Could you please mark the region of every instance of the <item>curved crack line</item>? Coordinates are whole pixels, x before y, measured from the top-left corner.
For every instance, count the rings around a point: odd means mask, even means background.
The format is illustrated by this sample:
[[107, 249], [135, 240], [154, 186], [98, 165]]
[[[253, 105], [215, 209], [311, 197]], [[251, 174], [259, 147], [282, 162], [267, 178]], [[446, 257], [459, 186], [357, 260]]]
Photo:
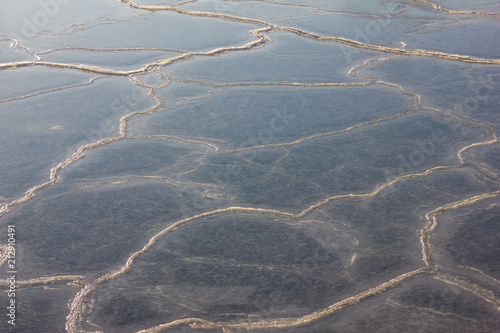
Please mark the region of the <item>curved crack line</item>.
[[474, 128], [482, 129], [486, 132], [486, 136], [490, 138], [488, 141], [473, 143], [464, 147], [457, 152], [457, 157], [462, 165], [469, 165], [485, 177], [486, 181], [493, 181], [498, 178], [498, 175], [494, 172], [488, 169], [488, 165], [481, 166], [480, 164], [471, 160], [467, 160], [464, 156], [464, 154], [467, 150], [483, 146], [494, 144], [498, 142], [498, 138], [490, 124], [480, 121], [472, 119], [464, 115], [452, 112], [448, 110], [444, 111], [440, 109], [429, 107], [422, 107], [422, 109], [430, 111], [442, 117], [450, 120], [456, 123], [465, 125]]
[[259, 149], [268, 149], [286, 147], [292, 146], [308, 141], [320, 138], [337, 135], [348, 133], [360, 128], [378, 124], [384, 122], [410, 115], [416, 112], [418, 110], [412, 110], [407, 112], [398, 114], [394, 116], [378, 119], [355, 125], [346, 128], [341, 130], [323, 133], [316, 134], [303, 138], [301, 138], [291, 142], [279, 143], [241, 148], [229, 150], [220, 150], [219, 153], [234, 153]]
[[399, 48], [393, 48], [385, 46], [371, 44], [367, 44], [354, 40], [342, 37], [328, 36], [324, 36], [309, 32], [296, 28], [279, 26], [265, 21], [232, 15], [209, 12], [191, 11], [172, 6], [147, 6], [141, 5], [134, 1], [130, 0], [119, 0], [134, 8], [151, 11], [174, 11], [183, 14], [195, 16], [211, 17], [246, 23], [252, 23], [265, 26], [269, 29], [280, 31], [285, 31], [309, 38], [324, 41], [331, 41], [362, 49], [366, 49], [389, 53], [412, 56], [419, 56], [436, 57], [444, 59], [469, 63], [500, 64], [500, 59], [489, 59], [477, 58], [469, 56], [417, 49], [412, 51]]
[[175, 6], [162, 5], [156, 6], [155, 5], [149, 6], [141, 5], [135, 1], [129, 0], [119, 0], [119, 1], [127, 4], [131, 7], [136, 9], [140, 9], [150, 11], [171, 11], [192, 16], [198, 16], [205, 17], [218, 18], [245, 23], [250, 23], [268, 27], [276, 27], [276, 25], [270, 23], [262, 20], [255, 19], [226, 14], [221, 13], [207, 12], [198, 11], [190, 10], [183, 9]]
[[0, 103], [8, 102], [18, 100], [20, 100], [40, 95], [58, 91], [79, 87], [83, 87], [89, 85], [93, 83], [97, 80], [100, 79], [105, 78], [105, 76], [100, 76], [102, 77], [91, 78], [88, 82], [80, 84], [69, 85], [67, 86], [50, 89], [30, 94], [12, 98], [1, 100], [0, 99]]
[[465, 266], [459, 266], [457, 267], [464, 270], [468, 270], [479, 274], [485, 278], [493, 282], [498, 285], [500, 285], [500, 280], [496, 279], [493, 277], [487, 274], [483, 271], [479, 269], [473, 267]]
[[85, 72], [99, 74], [118, 76], [130, 76], [150, 73], [155, 71], [158, 69], [174, 63], [188, 59], [194, 56], [214, 56], [233, 51], [247, 50], [259, 47], [271, 41], [269, 37], [261, 32], [271, 29], [268, 27], [257, 29], [250, 31], [257, 39], [240, 46], [231, 46], [218, 48], [205, 52], [199, 52], [195, 51], [184, 53], [175, 57], [168, 58], [160, 60], [144, 65], [138, 69], [125, 71], [116, 70], [81, 64], [73, 64], [53, 62], [43, 61], [29, 62], [31, 61], [15, 62], [0, 64], [0, 70], [14, 69], [18, 68], [35, 66], [39, 65], [51, 68], [74, 69]]
[[160, 325], [147, 329], [138, 331], [137, 333], [157, 333], [172, 327], [184, 324], [188, 324], [195, 329], [215, 329], [232, 328], [236, 329], [240, 328], [247, 329], [286, 328], [302, 326], [313, 322], [325, 316], [329, 315], [342, 309], [356, 304], [365, 299], [374, 296], [399, 285], [411, 279], [425, 275], [430, 274], [431, 270], [426, 267], [402, 274], [397, 277], [358, 294], [335, 303], [326, 308], [298, 318], [287, 318], [269, 319], [257, 321], [243, 322], [213, 322], [204, 320], [197, 318], [186, 318], [182, 322], [176, 321]]
[[153, 134], [151, 135], [137, 135], [127, 137], [130, 139], [144, 140], [157, 139], [170, 140], [178, 143], [187, 145], [192, 144], [203, 146], [213, 149], [215, 151], [219, 150], [218, 146], [212, 143], [208, 142], [208, 138], [206, 141], [202, 139], [198, 138], [195, 139], [185, 138], [178, 136], [163, 134]]
[[216, 88], [227, 87], [240, 87], [263, 86], [282, 86], [305, 87], [355, 87], [366, 86], [374, 84], [374, 82], [365, 82], [341, 83], [343, 82], [337, 83], [324, 82], [314, 83], [306, 83], [285, 81], [275, 82], [260, 82], [222, 83], [218, 83], [199, 80], [191, 79], [176, 79], [176, 81], [186, 83], [195, 83], [200, 85], [212, 87]]
[[[296, 145], [306, 141], [313, 140], [318, 138], [325, 137], [347, 133], [356, 130], [356, 129], [373, 125], [403, 117], [413, 114], [421, 109], [425, 109], [445, 115], [450, 119], [455, 120], [460, 117], [450, 112], [446, 114], [437, 109], [428, 107], [422, 107], [422, 98], [419, 94], [406, 91], [401, 85], [378, 80], [369, 76], [359, 74], [359, 69], [368, 66], [373, 62], [378, 61], [386, 61], [395, 57], [383, 57], [366, 60], [363, 64], [357, 65], [353, 67], [349, 70], [348, 74], [352, 76], [371, 80], [370, 82], [358, 83], [348, 84], [350, 83], [320, 83], [314, 84], [290, 83], [290, 85], [294, 85], [308, 87], [312, 87], [321, 86], [327, 84], [332, 87], [341, 86], [353, 87], [358, 86], [366, 86], [374, 84], [383, 85], [397, 90], [403, 94], [414, 98], [414, 105], [415, 109], [407, 112], [354, 125], [344, 129], [330, 132], [316, 134], [290, 142], [247, 147], [230, 150], [219, 150], [220, 153], [231, 153], [261, 149], [269, 149]], [[460, 122], [469, 126], [486, 129], [487, 133], [492, 139], [488, 141], [475, 144], [462, 148], [457, 155], [461, 163], [464, 164], [463, 152], [473, 147], [487, 145], [497, 142], [497, 138], [490, 127], [483, 124], [479, 124], [471, 120], [467, 121], [463, 120]], [[216, 87], [221, 86], [227, 86], [240, 85], [239, 83], [229, 84], [204, 83], [198, 80], [185, 80]], [[263, 83], [260, 85], [281, 85], [278, 83]], [[250, 86], [255, 83], [249, 83]]]
[[[452, 168], [451, 166], [437, 166], [420, 173], [409, 174], [397, 177], [385, 183], [377, 185], [373, 192], [362, 194], [345, 194], [330, 197], [296, 214], [272, 209], [241, 207], [230, 207], [203, 213], [175, 222], [153, 236], [143, 248], [133, 253], [119, 270], [103, 275], [80, 291], [71, 304], [70, 316], [68, 314], [67, 328], [69, 332], [76, 332], [77, 321], [83, 313], [82, 304], [86, 296], [95, 290], [97, 284], [116, 278], [130, 270], [136, 258], [144, 253], [166, 234], [175, 230], [182, 225], [209, 216], [231, 212], [248, 212], [280, 215], [284, 217], [293, 219], [300, 218], [334, 200], [351, 199], [369, 199], [374, 197], [384, 189], [402, 180], [427, 176], [435, 172]], [[303, 325], [340, 309], [348, 305], [355, 304], [366, 297], [375, 295], [387, 289], [388, 285], [397, 284], [410, 277], [424, 273], [435, 272], [437, 267], [430, 264], [429, 258], [430, 244], [430, 235], [437, 224], [435, 216], [446, 210], [456, 208], [482, 200], [489, 197], [487, 193], [457, 203], [453, 203], [439, 208], [427, 214], [429, 222], [420, 232], [420, 239], [422, 246], [422, 255], [426, 267], [407, 273], [403, 274], [396, 278], [360, 294], [336, 303], [325, 310], [301, 317], [300, 319], [294, 318], [285, 321], [279, 320], [266, 321], [265, 327], [287, 327]], [[202, 321], [199, 328], [209, 328], [230, 327], [225, 324], [216, 324]], [[258, 326], [242, 326], [238, 323], [233, 327], [260, 328], [263, 322], [259, 322]], [[158, 332], [166, 328], [160, 325], [152, 331], [145, 330], [144, 332]], [[493, 193], [491, 197], [500, 195], [500, 190]]]
[[[190, 52], [174, 57], [151, 63], [142, 67], [138, 70], [126, 71], [117, 71], [109, 69], [103, 69], [95, 66], [83, 65], [65, 64], [41, 61], [39, 62], [24, 62], [4, 64], [0, 64], [0, 70], [5, 69], [11, 69], [36, 65], [42, 65], [52, 68], [57, 68], [76, 69], [82, 71], [110, 75], [129, 76], [134, 84], [141, 86], [138, 81], [132, 76], [153, 72], [159, 68], [171, 63], [189, 58], [194, 55], [215, 55], [236, 50], [243, 50], [258, 47], [262, 44], [270, 40], [267, 36], [261, 33], [261, 31], [266, 31], [270, 28], [262, 28], [251, 31], [258, 39], [241, 46], [217, 48], [207, 52]], [[161, 99], [154, 93], [155, 87], [148, 87], [148, 95], [154, 99], [158, 104], [148, 109], [133, 112], [121, 118], [119, 126], [119, 136], [117, 137], [103, 139], [93, 143], [82, 146], [70, 157], [51, 169], [49, 181], [29, 189], [24, 196], [9, 203], [0, 205], [0, 218], [8, 212], [12, 206], [18, 205], [28, 201], [35, 196], [38, 191], [55, 184], [58, 182], [58, 175], [61, 170], [85, 156], [88, 151], [95, 148], [119, 141], [127, 137], [126, 129], [129, 120], [140, 114], [147, 114], [157, 112], [162, 103]], [[168, 84], [171, 81], [167, 81], [162, 87]]]
[[440, 5], [434, 2], [429, 1], [425, 0], [409, 0], [412, 1], [417, 2], [432, 6], [435, 9], [440, 11], [447, 12], [453, 14], [472, 14], [476, 15], [493, 16], [500, 16], [500, 13], [486, 12], [482, 12], [466, 10], [457, 10], [444, 8]]
[[[368, 66], [373, 62], [378, 61], [384, 61], [398, 57], [394, 56], [392, 57], [385, 57], [370, 59], [366, 60], [363, 64], [357, 65], [353, 67], [349, 70], [348, 75], [360, 78], [369, 79], [369, 82], [349, 83], [305, 83], [284, 81], [280, 82], [264, 82], [234, 83], [217, 83], [191, 79], [174, 79], [177, 81], [188, 83], [196, 83], [202, 85], [213, 87], [268, 86], [287, 86], [310, 87], [354, 87], [374, 85], [374, 84], [383, 85], [396, 90], [405, 95], [413, 97], [415, 110], [411, 110], [404, 113], [399, 114], [366, 122], [351, 126], [345, 129], [329, 132], [316, 134], [290, 142], [255, 146], [229, 150], [220, 150], [215, 146], [217, 152], [224, 153], [233, 153], [261, 149], [270, 149], [296, 145], [306, 141], [312, 140], [323, 137], [343, 134], [354, 130], [360, 128], [378, 124], [387, 121], [410, 115], [422, 108], [421, 97], [419, 94], [408, 92], [400, 85], [374, 79], [375, 78], [359, 74], [359, 69]], [[434, 110], [436, 109], [426, 107], [427, 109]]]
[[[374, 197], [384, 189], [402, 180], [419, 177], [424, 177], [436, 171], [451, 168], [447, 166], [439, 166], [417, 174], [411, 174], [398, 177], [386, 183], [377, 185], [374, 191], [364, 194], [348, 194], [333, 196], [326, 199], [296, 214], [288, 212], [271, 209], [244, 207], [234, 206], [202, 213], [176, 222], [168, 226], [153, 236], [143, 248], [133, 253], [121, 268], [113, 272], [108, 273], [98, 278], [92, 283], [88, 285], [79, 292], [71, 304], [66, 326], [69, 332], [78, 332], [77, 328], [77, 321], [81, 321], [81, 317], [85, 308], [83, 305], [85, 298], [97, 288], [97, 284], [113, 279], [129, 271], [136, 259], [150, 249], [160, 239], [166, 234], [175, 230], [185, 224], [210, 216], [232, 212], [248, 212], [262, 214], [268, 214], [279, 215], [285, 218], [297, 219], [303, 217], [312, 211], [321, 207], [334, 200], [351, 199], [368, 199]], [[435, 267], [424, 267], [415, 271], [403, 274], [396, 278], [380, 285], [365, 292], [334, 304], [326, 310], [321, 310], [322, 316], [343, 308], [345, 304], [352, 305], [369, 296], [375, 295], [384, 290], [389, 285], [393, 285], [415, 275], [419, 275]], [[351, 304], [354, 299], [357, 302]], [[302, 325], [311, 319], [307, 319]]]
[[385, 46], [371, 44], [367, 44], [354, 40], [342, 37], [328, 36], [323, 36], [296, 28], [290, 27], [280, 27], [265, 21], [258, 20], [225, 14], [207, 12], [191, 11], [172, 6], [143, 6], [133, 1], [127, 0], [119, 0], [128, 4], [133, 8], [151, 11], [173, 11], [183, 14], [195, 16], [211, 17], [224, 19], [246, 23], [252, 23], [265, 26], [262, 28], [249, 31], [258, 39], [242, 46], [218, 48], [207, 52], [190, 52], [184, 53], [178, 56], [157, 61], [147, 64], [136, 70], [122, 71], [102, 68], [95, 66], [70, 64], [42, 61], [29, 61], [0, 64], [0, 70], [40, 65], [52, 68], [59, 68], [74, 69], [92, 73], [111, 75], [118, 75], [122, 76], [144, 74], [152, 72], [159, 68], [166, 66], [179, 61], [185, 60], [193, 56], [200, 55], [211, 56], [230, 51], [249, 49], [261, 46], [272, 40], [262, 32], [272, 30], [285, 31], [308, 38], [323, 41], [331, 41], [347, 45], [352, 47], [409, 56], [418, 56], [435, 57], [443, 59], [468, 63], [495, 64], [500, 64], [500, 59], [492, 59], [478, 58], [464, 55], [452, 54], [442, 52], [423, 50], [408, 50], [401, 48], [393, 48]]
[[[368, 297], [376, 295], [388, 289], [396, 286], [407, 280], [421, 275], [428, 274], [441, 281], [459, 287], [492, 304], [498, 306], [500, 302], [493, 292], [476, 284], [467, 281], [463, 278], [458, 276], [445, 273], [440, 273], [436, 265], [430, 264], [428, 250], [429, 252], [430, 240], [430, 234], [436, 225], [435, 217], [445, 211], [472, 204], [482, 200], [500, 196], [500, 190], [495, 192], [480, 195], [440, 207], [425, 215], [429, 219], [429, 223], [421, 232], [429, 236], [425, 241], [421, 237], [422, 247], [422, 255], [427, 266], [401, 275], [378, 286], [336, 303], [322, 310], [297, 318], [284, 318], [264, 320], [252, 322], [212, 322], [193, 318], [187, 319], [182, 322], [174, 321], [169, 323], [156, 326], [145, 330], [138, 331], [138, 333], [157, 333], [169, 328], [183, 324], [189, 324], [193, 328], [207, 329], [226, 328], [239, 328], [252, 329], [275, 328], [286, 328], [306, 325], [323, 317], [339, 310], [345, 307], [353, 305]], [[429, 218], [432, 216], [433, 221]]]
[[494, 192], [477, 195], [466, 199], [442, 206], [435, 209], [427, 213], [425, 216], [428, 222], [424, 228], [419, 231], [420, 236], [420, 240], [422, 247], [422, 254], [424, 262], [428, 267], [436, 267], [436, 264], [433, 263], [432, 253], [431, 236], [438, 223], [437, 220], [437, 216], [447, 211], [459, 208], [465, 206], [470, 205], [483, 200], [493, 198], [500, 196], [500, 190]]
[[42, 60], [35, 52], [28, 47], [20, 45], [19, 41], [15, 39], [7, 37], [3, 37], [5, 38], [0, 39], [0, 41], [10, 40], [12, 42], [10, 46], [12, 49], [21, 51], [22, 52], [32, 58], [33, 58], [34, 63], [35, 62]]
[[[280, 6], [300, 7], [305, 8], [313, 9], [317, 12], [321, 12], [333, 14], [342, 14], [360, 16], [364, 16], [377, 18], [382, 17], [393, 17], [398, 15], [407, 10], [405, 8], [398, 12], [393, 14], [388, 14], [380, 13], [376, 14], [367, 12], [359, 12], [339, 10], [328, 9], [320, 6], [312, 5], [297, 3], [292, 3], [280, 2], [272, 0], [254, 0], [252, 1], [269, 4], [268, 3]], [[243, 1], [228, 0], [235, 2], [241, 2]], [[199, 0], [191, 0], [196, 2]]]
[[142, 180], [157, 180], [162, 181], [166, 183], [175, 187], [188, 186], [192, 186], [209, 188], [216, 189], [220, 188], [220, 186], [212, 184], [206, 183], [187, 182], [183, 182], [177, 181], [165, 176], [156, 176], [152, 175], [146, 176], [138, 176], [132, 176], [114, 177], [95, 180], [91, 180], [75, 185], [79, 187], [90, 187], [101, 186], [105, 184], [118, 185], [133, 181]]
[[424, 312], [434, 316], [439, 316], [445, 318], [454, 318], [474, 323], [480, 323], [480, 320], [475, 319], [462, 316], [455, 313], [439, 311], [440, 310], [435, 310], [431, 308], [422, 307], [418, 306], [411, 306], [405, 305], [393, 299], [389, 298], [386, 302], [391, 306], [402, 309], [413, 311], [417, 310], [418, 311]]
[[187, 51], [175, 49], [167, 48], [152, 47], [126, 48], [102, 49], [98, 48], [84, 47], [64, 47], [52, 49], [38, 53], [38, 54], [43, 55], [55, 52], [62, 51], [86, 51], [98, 53], [119, 52], [141, 51], [145, 51], [149, 52], [156, 51], [172, 52], [179, 53], [187, 53]]
[[312, 135], [308, 137], [302, 138], [296, 140], [291, 142], [263, 145], [241, 148], [230, 150], [220, 150], [219, 153], [232, 153], [255, 150], [260, 149], [268, 149], [292, 146], [308, 141], [324, 137], [339, 135], [343, 134], [348, 133], [357, 129], [369, 126], [396, 119], [402, 117], [410, 115], [416, 112], [418, 110], [410, 110], [410, 111], [392, 116], [387, 117], [351, 126], [347, 128], [340, 130]]
[[430, 27], [434, 27], [438, 26], [440, 27], [446, 25], [450, 25], [456, 23], [460, 23], [467, 19], [451, 19], [449, 20], [443, 20], [443, 22], [435, 22], [424, 24], [423, 26], [414, 28], [413, 30], [408, 29], [407, 31], [406, 29], [406, 33], [414, 33], [418, 32], [423, 31]]
[[493, 305], [500, 312], [500, 300], [493, 291], [483, 287], [461, 276], [438, 272], [432, 276], [433, 278], [458, 287], [466, 291], [471, 293], [477, 297], [482, 299], [487, 302]]
[[308, 38], [323, 41], [331, 41], [343, 44], [357, 48], [364, 49], [409, 56], [417, 56], [434, 57], [443, 59], [468, 63], [495, 64], [500, 64], [500, 59], [492, 59], [478, 58], [465, 55], [453, 54], [442, 52], [424, 50], [420, 49], [412, 50], [408, 50], [401, 48], [395, 48], [372, 44], [367, 44], [354, 40], [342, 37], [328, 36], [324, 36], [302, 30], [297, 28], [289, 27], [276, 27], [275, 30], [287, 31]]
[[455, 113], [451, 111], [430, 107], [422, 106], [422, 96], [416, 93], [407, 92], [401, 85], [377, 80], [373, 77], [359, 74], [359, 69], [368, 66], [373, 62], [390, 60], [396, 58], [398, 56], [369, 59], [362, 64], [352, 67], [347, 74], [356, 77], [373, 80], [375, 84], [381, 84], [398, 90], [403, 94], [411, 96], [415, 99], [414, 107], [418, 110], [428, 110], [444, 118], [446, 118], [456, 123], [462, 124], [467, 126], [484, 130], [490, 139], [487, 141], [474, 143], [464, 147], [457, 152], [457, 156], [462, 166], [468, 164], [474, 168], [488, 180], [498, 178], [497, 174], [491, 171], [475, 162], [467, 160], [463, 156], [466, 151], [473, 148], [493, 144], [498, 142], [498, 138], [490, 124], [470, 118], [464, 115]]
[[[308, 208], [297, 214], [270, 209], [242, 207], [229, 207], [199, 214], [176, 222], [170, 225], [152, 237], [146, 245], [141, 249], [133, 253], [122, 267], [116, 271], [108, 273], [98, 278], [92, 283], [85, 286], [77, 295], [71, 304], [66, 326], [69, 332], [75, 332], [78, 322], [82, 320], [82, 316], [84, 309], [83, 303], [86, 297], [96, 289], [97, 284], [113, 279], [125, 273], [130, 270], [136, 258], [148, 250], [162, 237], [166, 234], [175, 230], [182, 225], [202, 218], [218, 214], [223, 214], [229, 212], [247, 212], [280, 215], [284, 217], [293, 219], [300, 218], [313, 211], [335, 200], [352, 199], [368, 199], [372, 198], [386, 188], [400, 181], [412, 178], [423, 177], [427, 176], [437, 171], [451, 169], [453, 166], [437, 166], [420, 173], [409, 174], [397, 177], [382, 184], [377, 185], [373, 192], [362, 194], [348, 194], [333, 196], [326, 199]], [[290, 319], [293, 325], [302, 325], [309, 322], [310, 317], [305, 316], [300, 320], [296, 318]], [[331, 306], [327, 309], [319, 312], [325, 315], [329, 313], [333, 309], [340, 309], [334, 305], [343, 304], [344, 300]], [[363, 65], [359, 65], [352, 68], [349, 73], [356, 75], [357, 68], [365, 66], [371, 62], [367, 60]], [[490, 144], [491, 140], [481, 143], [474, 143], [461, 149], [460, 152], [477, 145], [486, 144]], [[426, 267], [419, 269], [427, 272], [436, 271], [436, 267], [426, 265]], [[405, 90], [399, 85], [378, 81], [383, 84]], [[420, 96], [416, 94], [408, 93], [410, 95], [417, 96], [415, 99], [419, 106], [421, 102]], [[207, 324], [203, 320], [200, 327], [207, 328], [214, 323]], [[374, 289], [384, 291], [385, 283]], [[424, 249], [422, 249], [424, 263], [425, 261]], [[226, 327], [231, 327], [226, 324], [217, 324]], [[452, 115], [448, 115], [448, 117], [455, 119]], [[400, 276], [406, 276], [411, 271]], [[166, 327], [160, 325], [162, 330]], [[476, 127], [483, 127], [477, 124]], [[171, 325], [173, 323], [168, 323], [167, 326]], [[365, 299], [364, 295], [361, 299]]]
[[119, 136], [115, 137], [102, 139], [96, 142], [79, 147], [75, 153], [65, 160], [61, 162], [50, 170], [50, 180], [34, 187], [25, 192], [24, 196], [0, 207], [0, 218], [4, 215], [9, 212], [11, 207], [22, 204], [30, 200], [35, 196], [37, 192], [52, 185], [56, 184], [60, 181], [59, 174], [61, 170], [65, 168], [84, 157], [87, 153], [89, 151], [95, 148], [99, 147], [120, 141], [127, 137], [127, 132], [126, 132], [129, 121], [136, 116], [142, 114], [150, 114], [158, 111], [162, 104], [162, 102], [160, 98], [154, 94], [154, 88], [148, 88], [148, 95], [156, 101], [156, 105], [144, 110], [135, 111], [122, 117], [119, 122]]
[[[80, 291], [77, 296], [74, 300], [75, 301], [78, 299], [82, 299], [87, 294], [89, 293], [85, 292], [96, 288], [93, 288], [89, 285], [88, 285]], [[120, 133], [121, 135], [123, 131], [123, 135], [125, 135], [126, 134], [124, 130], [122, 131], [122, 127], [120, 125]], [[438, 169], [436, 168], [448, 168], [446, 167], [436, 167], [434, 171]], [[270, 212], [272, 211], [277, 212], [273, 210], [265, 210], [266, 212]], [[307, 214], [307, 210], [306, 210], [302, 212]], [[240, 207], [237, 209], [246, 209], [241, 207]], [[377, 188], [377, 189], [381, 190], [378, 185]], [[372, 193], [378, 193], [376, 189], [376, 191]], [[426, 269], [425, 268], [425, 267], [421, 269], [422, 270]], [[388, 182], [390, 183], [386, 183], [386, 184], [390, 184], [391, 182]], [[128, 119], [125, 119], [125, 123], [127, 120]], [[310, 208], [315, 209], [315, 208], [310, 207]], [[255, 211], [255, 209], [251, 209], [254, 211]], [[406, 273], [408, 274], [412, 273], [411, 271], [410, 273]], [[482, 143], [485, 144], [489, 144], [487, 143]], [[51, 178], [52, 180], [52, 176], [51, 174]], [[394, 181], [392, 182], [392, 183], [396, 182]], [[275, 327], [277, 326], [273, 326], [271, 327]], [[473, 145], [469, 146], [472, 147]], [[415, 175], [414, 173], [413, 178]], [[400, 180], [403, 179], [402, 177]], [[331, 200], [333, 200], [332, 197]], [[409, 176], [411, 175], [406, 175]], [[277, 321], [272, 321], [275, 322]]]
[[[386, 187], [391, 185], [400, 180], [416, 177], [425, 176], [435, 171], [450, 167], [441, 166], [430, 169], [420, 174], [412, 174], [399, 177], [382, 185], [378, 185], [372, 193], [366, 194], [350, 194], [331, 197], [317, 204], [312, 206], [298, 214], [293, 214], [274, 210], [239, 207], [233, 207], [201, 214], [178, 222], [153, 237], [147, 245], [128, 259], [126, 265], [117, 272], [103, 276], [96, 281], [95, 284], [111, 279], [128, 271], [135, 258], [139, 255], [143, 253], [161, 237], [167, 232], [176, 228], [181, 224], [210, 215], [222, 213], [230, 211], [247, 211], [278, 214], [290, 217], [302, 217], [311, 211], [324, 205], [333, 200], [337, 200], [347, 198], [359, 198], [366, 199], [374, 196]], [[135, 115], [139, 113], [150, 113], [162, 103], [156, 96], [157, 105], [147, 112], [143, 110], [135, 112], [121, 119], [120, 133], [124, 137], [113, 138], [110, 140], [117, 140], [125, 137], [125, 131], [126, 123]], [[72, 305], [80, 305], [86, 296], [96, 288], [89, 284], [76, 295]], [[87, 145], [80, 148], [76, 154], [83, 154], [95, 146]], [[75, 314], [73, 306], [68, 318], [72, 319]], [[51, 175], [51, 180], [57, 180], [54, 171]], [[70, 321], [68, 321], [69, 328], [73, 327]], [[470, 147], [477, 146], [477, 143], [467, 146]], [[79, 159], [84, 156], [74, 156]], [[154, 97], [152, 91], [150, 96]], [[98, 141], [95, 145], [100, 145]], [[62, 163], [69, 162], [68, 160]], [[465, 149], [460, 150], [464, 151]]]

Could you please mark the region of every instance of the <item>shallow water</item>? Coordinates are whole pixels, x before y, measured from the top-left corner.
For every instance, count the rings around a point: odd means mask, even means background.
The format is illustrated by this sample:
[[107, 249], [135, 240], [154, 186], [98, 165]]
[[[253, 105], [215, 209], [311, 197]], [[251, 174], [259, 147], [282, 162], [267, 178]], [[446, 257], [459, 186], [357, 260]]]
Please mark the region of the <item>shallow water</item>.
[[[500, 65], [498, 41], [500, 8], [495, 1], [307, 1], [212, 0], [174, 1], [29, 1], [25, 4], [5, 3], [0, 16], [0, 282], [7, 292], [0, 294], [2, 332], [399, 332], [497, 332], [500, 322], [499, 224], [500, 216], [500, 146], [497, 137], [500, 126]], [[7, 261], [8, 244], [15, 244], [15, 261]], [[15, 276], [15, 289], [7, 278]], [[15, 300], [15, 310], [6, 309]]]

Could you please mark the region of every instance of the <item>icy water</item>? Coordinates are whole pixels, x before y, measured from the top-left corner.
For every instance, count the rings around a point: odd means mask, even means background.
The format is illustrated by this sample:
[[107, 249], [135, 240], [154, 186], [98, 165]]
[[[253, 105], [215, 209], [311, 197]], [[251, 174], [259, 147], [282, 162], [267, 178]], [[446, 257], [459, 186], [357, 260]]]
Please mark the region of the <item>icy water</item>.
[[500, 328], [500, 146], [500, 5], [494, 0], [426, 1], [256, 0], [120, 1], [25, 0], [0, 2], [0, 287], [0, 332], [192, 332], [251, 333], [292, 332], [497, 332]]

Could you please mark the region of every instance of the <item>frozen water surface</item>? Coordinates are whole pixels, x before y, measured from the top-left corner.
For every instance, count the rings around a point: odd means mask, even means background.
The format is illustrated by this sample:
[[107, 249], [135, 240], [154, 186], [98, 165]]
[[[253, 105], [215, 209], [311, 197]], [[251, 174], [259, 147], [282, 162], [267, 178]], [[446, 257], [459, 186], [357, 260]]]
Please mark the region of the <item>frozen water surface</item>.
[[[500, 228], [500, 117], [499, 7], [497, 1], [426, 1], [192, 0], [96, 1], [33, 0], [3, 3], [0, 15], [0, 282], [1, 332], [221, 332], [226, 333], [317, 332], [496, 332], [500, 326]], [[6, 309], [15, 299], [15, 309]]]

